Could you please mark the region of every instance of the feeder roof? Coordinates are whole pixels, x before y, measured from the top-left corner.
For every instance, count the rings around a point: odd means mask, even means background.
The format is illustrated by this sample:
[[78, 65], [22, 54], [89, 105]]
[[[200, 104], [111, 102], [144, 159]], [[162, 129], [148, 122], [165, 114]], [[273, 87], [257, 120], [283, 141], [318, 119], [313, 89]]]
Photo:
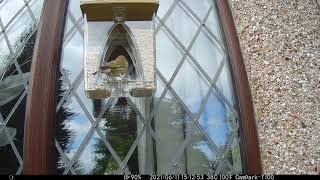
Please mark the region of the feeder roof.
[[129, 21], [147, 21], [152, 20], [153, 16], [156, 12], [159, 6], [159, 1], [157, 0], [82, 0], [80, 4], [81, 10], [83, 14], [85, 13], [87, 17], [88, 21], [113, 21], [114, 17], [113, 9], [118, 7], [125, 8], [126, 20]]

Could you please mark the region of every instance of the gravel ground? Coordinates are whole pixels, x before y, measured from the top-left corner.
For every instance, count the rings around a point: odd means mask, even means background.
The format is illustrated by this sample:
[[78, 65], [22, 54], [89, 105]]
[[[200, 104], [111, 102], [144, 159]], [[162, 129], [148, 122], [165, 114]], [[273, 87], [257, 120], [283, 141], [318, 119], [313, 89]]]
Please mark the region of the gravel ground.
[[286, 174], [320, 174], [320, 0], [229, 0], [230, 4], [232, 8], [246, 66], [255, 108], [255, 113], [259, 136], [263, 168], [265, 173]]

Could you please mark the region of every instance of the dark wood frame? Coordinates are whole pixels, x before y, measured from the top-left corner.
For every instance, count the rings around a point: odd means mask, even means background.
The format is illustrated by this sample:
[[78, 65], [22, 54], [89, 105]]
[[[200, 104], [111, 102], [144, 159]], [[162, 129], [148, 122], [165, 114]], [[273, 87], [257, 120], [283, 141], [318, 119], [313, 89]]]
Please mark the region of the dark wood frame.
[[228, 0], [216, 0], [220, 17], [224, 32], [230, 61], [231, 69], [233, 76], [235, 88], [240, 114], [241, 124], [240, 124], [242, 135], [244, 152], [245, 172], [247, 174], [261, 174], [262, 172], [260, 153], [260, 150], [258, 140], [254, 115], [254, 109], [251, 94], [244, 62], [239, 41], [231, 10], [229, 5]]
[[[60, 61], [63, 33], [68, 5], [68, 0], [46, 0], [43, 9], [34, 52], [31, 73], [31, 77], [27, 102], [25, 128], [24, 157], [24, 174], [54, 174], [56, 171], [54, 152], [54, 140], [56, 103], [56, 99], [58, 79], [57, 78], [60, 65]], [[245, 173], [252, 174], [261, 174], [262, 172], [259, 145], [257, 135], [253, 108], [253, 104], [244, 63], [238, 38], [230, 7], [227, 0], [216, 0], [224, 32], [232, 70], [240, 113], [241, 123], [241, 128], [243, 136], [244, 149]]]
[[56, 107], [56, 99], [58, 79], [58, 74], [60, 65], [61, 53], [66, 15], [68, 4], [68, 0], [46, 0], [44, 3], [40, 23], [38, 30], [34, 51], [31, 69], [31, 77], [29, 85], [29, 90], [27, 100], [25, 120], [24, 153], [23, 174], [56, 174], [56, 167], [54, 154], [55, 146], [54, 146]]

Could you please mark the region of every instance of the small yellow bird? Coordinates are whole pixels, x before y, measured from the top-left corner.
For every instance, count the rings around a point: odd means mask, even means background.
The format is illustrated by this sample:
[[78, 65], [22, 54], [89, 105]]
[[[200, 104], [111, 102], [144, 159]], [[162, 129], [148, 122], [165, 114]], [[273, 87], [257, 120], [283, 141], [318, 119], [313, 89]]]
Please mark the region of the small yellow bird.
[[128, 61], [126, 57], [122, 55], [120, 55], [114, 60], [110, 62], [105, 65], [101, 66], [97, 72], [93, 73], [93, 75], [96, 75], [98, 73], [103, 73], [109, 76], [110, 77], [121, 77], [125, 76], [128, 72]]

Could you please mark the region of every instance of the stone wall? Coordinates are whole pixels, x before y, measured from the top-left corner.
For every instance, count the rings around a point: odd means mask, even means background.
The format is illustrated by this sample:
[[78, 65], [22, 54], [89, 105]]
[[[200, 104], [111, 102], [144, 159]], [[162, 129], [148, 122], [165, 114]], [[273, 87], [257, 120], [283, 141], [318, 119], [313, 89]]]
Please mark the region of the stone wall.
[[258, 130], [261, 153], [263, 168], [265, 173], [286, 174], [319, 174], [320, 169], [320, 0], [229, 0], [230, 4], [232, 8], [245, 62], [254, 103], [256, 121]]

